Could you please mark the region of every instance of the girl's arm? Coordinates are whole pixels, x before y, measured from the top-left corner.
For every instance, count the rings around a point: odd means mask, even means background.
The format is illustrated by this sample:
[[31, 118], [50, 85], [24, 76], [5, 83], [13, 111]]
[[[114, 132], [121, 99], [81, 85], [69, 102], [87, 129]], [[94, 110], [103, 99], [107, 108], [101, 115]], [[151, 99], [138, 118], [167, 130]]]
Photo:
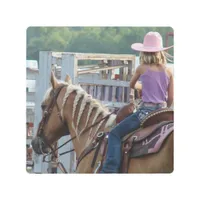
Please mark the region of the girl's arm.
[[[136, 70], [132, 77], [130, 81], [130, 87], [131, 89], [135, 89], [141, 91], [142, 89], [142, 84], [138, 82], [138, 80], [141, 74], [141, 72], [140, 65]], [[130, 103], [132, 103], [133, 105], [134, 101], [134, 95], [132, 94], [130, 94], [130, 101], [129, 99]]]
[[137, 68], [130, 81], [130, 88], [135, 89], [135, 88], [138, 89], [142, 88], [141, 85], [142, 84], [137, 83], [138, 80], [141, 74], [141, 66], [137, 67]]

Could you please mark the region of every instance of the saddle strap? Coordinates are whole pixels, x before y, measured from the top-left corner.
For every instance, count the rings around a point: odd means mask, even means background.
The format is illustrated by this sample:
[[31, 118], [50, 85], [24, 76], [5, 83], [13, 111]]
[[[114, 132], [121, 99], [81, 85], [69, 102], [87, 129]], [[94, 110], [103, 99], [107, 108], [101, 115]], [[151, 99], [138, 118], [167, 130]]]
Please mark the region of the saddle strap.
[[100, 150], [100, 154], [101, 158], [99, 162], [100, 166], [96, 168], [98, 168], [99, 169], [95, 169], [96, 174], [97, 173], [102, 169], [103, 163], [105, 159], [107, 150], [108, 142], [108, 137], [104, 137], [104, 138], [101, 145]]
[[96, 145], [96, 141], [92, 143], [85, 149], [84, 150], [81, 154], [77, 160], [77, 164], [76, 168], [78, 168], [78, 166], [83, 158], [87, 155], [93, 150], [97, 147], [98, 143]]
[[103, 139], [104, 139], [105, 135], [105, 133], [104, 132], [100, 132], [97, 136], [95, 140], [87, 147], [83, 151], [79, 157], [77, 161], [77, 164], [76, 169], [80, 163], [82, 159], [95, 149], [97, 148], [96, 152], [95, 152], [91, 167], [94, 166], [95, 162], [96, 162], [96, 158], [97, 158], [100, 147]]
[[130, 155], [131, 146], [131, 142], [129, 141], [130, 142], [126, 143], [124, 148], [123, 149], [123, 154], [122, 163], [121, 170], [119, 170], [123, 173], [128, 173], [128, 170], [130, 158], [129, 154]]
[[94, 168], [98, 154], [103, 140], [105, 136], [105, 134], [103, 131], [102, 134], [99, 138], [98, 146], [97, 147], [92, 161], [91, 168]]
[[101, 144], [100, 154], [100, 156], [101, 154], [103, 161], [106, 155], [108, 142], [108, 137], [104, 137], [102, 145]]

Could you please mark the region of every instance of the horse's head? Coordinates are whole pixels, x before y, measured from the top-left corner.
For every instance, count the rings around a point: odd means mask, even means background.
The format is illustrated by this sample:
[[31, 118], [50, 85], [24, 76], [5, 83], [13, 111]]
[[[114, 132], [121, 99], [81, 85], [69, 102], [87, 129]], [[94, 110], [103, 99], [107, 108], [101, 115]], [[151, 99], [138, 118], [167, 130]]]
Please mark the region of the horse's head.
[[51, 86], [46, 92], [44, 96], [44, 98], [41, 104], [42, 114], [42, 118], [39, 124], [39, 125], [36, 136], [35, 137], [32, 141], [32, 145], [33, 149], [37, 154], [48, 153], [50, 149], [52, 144], [58, 140], [61, 137], [65, 135], [69, 134], [69, 132], [67, 124], [65, 123], [63, 118], [61, 114], [62, 106], [63, 101], [64, 91], [68, 85], [69, 84], [71, 83], [71, 79], [67, 74], [65, 81], [66, 82], [59, 82], [56, 78], [53, 72], [51, 74]]

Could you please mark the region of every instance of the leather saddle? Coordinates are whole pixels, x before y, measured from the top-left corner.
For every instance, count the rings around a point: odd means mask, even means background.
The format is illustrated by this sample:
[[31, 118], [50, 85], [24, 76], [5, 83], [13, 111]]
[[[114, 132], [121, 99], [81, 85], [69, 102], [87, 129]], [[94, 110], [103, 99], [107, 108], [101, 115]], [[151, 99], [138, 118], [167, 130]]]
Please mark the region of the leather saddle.
[[[122, 156], [123, 154], [122, 160], [121, 169], [120, 171], [125, 174], [128, 170], [128, 166], [130, 158], [135, 158], [143, 156], [148, 154], [157, 153], [161, 149], [162, 145], [166, 139], [173, 131], [174, 112], [173, 109], [165, 108], [164, 109], [160, 109], [150, 113], [151, 114], [147, 115], [141, 123], [141, 127], [135, 131], [132, 132], [123, 138], [122, 143]], [[105, 138], [101, 148], [103, 153], [101, 153], [104, 158], [106, 149], [107, 145], [107, 139]], [[126, 112], [126, 117], [130, 115], [128, 114], [127, 113], [127, 108], [131, 111], [131, 105], [128, 105], [128, 106], [124, 108], [120, 109], [121, 114], [122, 114], [122, 110], [125, 114]], [[121, 120], [123, 118], [122, 115], [120, 117]]]
[[123, 154], [123, 160], [121, 168], [121, 170], [124, 174], [128, 171], [128, 167], [129, 159], [134, 158], [140, 157], [145, 155], [159, 152], [162, 146], [162, 145], [168, 136], [173, 132], [174, 128], [173, 123], [174, 125], [174, 112], [173, 110], [168, 108], [163, 108], [165, 109], [160, 109], [156, 111], [152, 112], [144, 118], [144, 119], [141, 123], [141, 127], [137, 130], [133, 132], [132, 132], [123, 139], [123, 146], [122, 150]]

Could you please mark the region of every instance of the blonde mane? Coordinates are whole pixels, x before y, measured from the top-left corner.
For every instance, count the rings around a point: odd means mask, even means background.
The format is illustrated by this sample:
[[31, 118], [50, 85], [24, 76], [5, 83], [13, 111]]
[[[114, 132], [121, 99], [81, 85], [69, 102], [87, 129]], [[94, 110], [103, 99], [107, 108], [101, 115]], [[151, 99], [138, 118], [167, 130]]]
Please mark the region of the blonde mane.
[[[64, 108], [68, 98], [72, 92], [76, 91], [76, 95], [73, 103], [72, 116], [72, 127], [78, 138], [80, 136], [83, 131], [87, 126], [92, 112], [95, 107], [96, 111], [96, 112], [92, 122], [93, 125], [100, 114], [103, 117], [110, 113], [109, 112], [108, 108], [103, 105], [99, 100], [93, 99], [91, 95], [90, 95], [79, 85], [68, 84], [68, 83], [60, 81], [59, 83], [65, 84], [67, 87], [63, 100], [61, 110], [61, 115], [63, 119], [64, 117]], [[86, 118], [86, 122], [84, 128], [81, 130], [79, 130], [79, 124], [80, 120], [85, 108], [88, 104], [89, 102], [89, 109]], [[111, 115], [108, 119], [107, 124], [106, 122], [106, 127], [110, 127], [113, 123], [114, 122], [116, 117], [115, 115]], [[74, 119], [77, 106], [80, 99], [82, 99], [77, 119], [76, 124], [74, 124]], [[50, 87], [47, 91], [44, 97], [44, 101], [46, 101], [50, 96], [51, 90], [52, 92], [52, 87]], [[93, 135], [97, 133], [97, 132], [101, 126], [104, 120], [102, 120], [96, 127], [95, 133], [93, 133]], [[90, 135], [92, 131], [91, 127], [89, 134]]]
[[[87, 127], [90, 117], [91, 114], [94, 108], [96, 108], [96, 113], [94, 117], [93, 122], [94, 123], [97, 118], [100, 114], [103, 114], [103, 116], [107, 115], [109, 112], [107, 107], [106, 107], [101, 103], [97, 100], [92, 98], [92, 96], [87, 93], [80, 85], [77, 85], [69, 84], [67, 88], [66, 92], [64, 96], [61, 111], [61, 116], [64, 117], [63, 114], [64, 107], [68, 98], [71, 93], [75, 91], [76, 93], [76, 95], [73, 104], [72, 114], [72, 118], [73, 120], [74, 119], [77, 106], [78, 103], [80, 99], [82, 99], [80, 107], [78, 114], [77, 121], [75, 125], [73, 121], [72, 119], [72, 122], [72, 126], [77, 136], [80, 135], [81, 135], [82, 131]], [[79, 130], [78, 126], [82, 115], [85, 108], [86, 108], [86, 104], [88, 104], [89, 102], [89, 108], [87, 116], [85, 125], [83, 129], [81, 130]], [[100, 125], [102, 124], [101, 122]], [[98, 127], [100, 127], [99, 125]], [[98, 128], [97, 129], [98, 131]], [[91, 133], [91, 130], [90, 131]]]

